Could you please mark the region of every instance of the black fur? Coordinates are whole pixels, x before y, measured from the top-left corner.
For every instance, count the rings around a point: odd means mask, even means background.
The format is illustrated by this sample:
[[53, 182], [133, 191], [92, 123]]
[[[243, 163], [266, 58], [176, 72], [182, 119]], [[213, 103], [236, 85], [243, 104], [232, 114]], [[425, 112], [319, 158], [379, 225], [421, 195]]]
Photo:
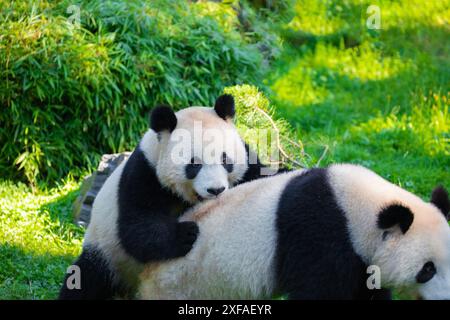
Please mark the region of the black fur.
[[233, 171], [234, 165], [231, 159], [229, 158], [225, 152], [222, 155], [222, 164], [225, 169], [228, 173], [231, 173]]
[[161, 185], [156, 175], [155, 169], [149, 164], [139, 146], [129, 158], [124, 168], [119, 185], [119, 207], [118, 234], [122, 245], [126, 252], [138, 261], [144, 263], [184, 256], [190, 251], [198, 233], [198, 226], [193, 222], [178, 222], [176, 215], [171, 214], [171, 206], [177, 205], [181, 206], [185, 205], [182, 199]]
[[[269, 167], [263, 164], [262, 164], [254, 151], [250, 150], [249, 146], [246, 142], [245, 145], [245, 149], [247, 154], [248, 164], [248, 168], [242, 180], [242, 182], [247, 182], [264, 177], [266, 176], [262, 174], [262, 170], [263, 168], [267, 168]], [[284, 167], [280, 167], [278, 168], [273, 170], [272, 174], [276, 174], [284, 172], [290, 171], [290, 169]]]
[[427, 282], [431, 280], [433, 278], [437, 271], [435, 266], [433, 262], [431, 261], [427, 261], [422, 268], [416, 276], [416, 280], [417, 282], [422, 284]]
[[289, 299], [385, 299], [390, 298], [389, 292], [384, 290], [368, 290], [366, 284], [367, 276], [367, 267], [353, 248], [347, 228], [347, 221], [344, 213], [337, 203], [326, 176], [326, 169], [311, 169], [302, 175], [294, 178], [287, 185], [279, 201], [276, 224], [278, 234], [276, 264], [276, 270], [278, 290], [281, 294], [287, 294]]
[[235, 105], [233, 96], [228, 94], [225, 94], [218, 97], [215, 103], [214, 109], [218, 116], [225, 120], [232, 119], [234, 118], [235, 114]]
[[438, 186], [433, 190], [430, 202], [436, 206], [444, 215], [447, 219], [449, 219], [450, 203], [449, 197], [447, 192], [443, 186]]
[[67, 288], [67, 281], [70, 274], [66, 275], [58, 298], [63, 300], [104, 299], [113, 299], [114, 293], [120, 291], [118, 287], [114, 287], [112, 279], [112, 275], [105, 259], [102, 255], [101, 251], [91, 246], [84, 247], [81, 256], [73, 263], [80, 268], [80, 275], [81, 289], [71, 289]]
[[175, 114], [171, 107], [166, 105], [162, 105], [154, 108], [151, 113], [150, 118], [150, 128], [154, 130], [154, 131], [158, 133], [164, 130], [168, 130], [170, 133], [174, 130], [177, 124], [177, 119]]
[[195, 178], [199, 172], [201, 170], [202, 166], [201, 162], [195, 159], [197, 158], [193, 157], [190, 162], [190, 163], [186, 165], [185, 170], [185, 174], [187, 179], [191, 180]]
[[414, 216], [410, 209], [400, 204], [392, 204], [382, 209], [378, 216], [378, 220], [377, 223], [379, 228], [384, 229], [388, 229], [398, 225], [404, 235], [407, 232], [414, 220]]

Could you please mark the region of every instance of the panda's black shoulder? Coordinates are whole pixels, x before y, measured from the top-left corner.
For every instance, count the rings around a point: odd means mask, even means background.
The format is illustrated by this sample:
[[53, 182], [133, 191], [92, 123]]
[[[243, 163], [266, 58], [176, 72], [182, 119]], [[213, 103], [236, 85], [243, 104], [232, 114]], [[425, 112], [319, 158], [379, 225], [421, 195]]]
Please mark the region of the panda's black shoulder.
[[286, 186], [282, 194], [282, 201], [284, 204], [295, 203], [294, 199], [304, 198], [302, 202], [304, 203], [308, 203], [312, 206], [319, 199], [326, 199], [332, 203], [334, 202], [334, 198], [331, 186], [329, 186], [326, 168], [312, 168], [299, 175], [292, 178]]
[[150, 182], [150, 186], [160, 186], [162, 187], [157, 177], [155, 168], [147, 160], [143, 151], [142, 151], [138, 145], [132, 153], [126, 163], [122, 172], [120, 180], [119, 190], [127, 191], [130, 186], [133, 189], [146, 189]]
[[122, 172], [120, 179], [118, 191], [119, 197], [119, 207], [120, 211], [129, 211], [130, 208], [141, 207], [147, 207], [156, 208], [161, 207], [165, 208], [174, 203], [181, 202], [182, 199], [166, 188], [164, 188], [157, 176], [156, 170], [147, 159], [143, 152], [138, 145], [127, 161]]

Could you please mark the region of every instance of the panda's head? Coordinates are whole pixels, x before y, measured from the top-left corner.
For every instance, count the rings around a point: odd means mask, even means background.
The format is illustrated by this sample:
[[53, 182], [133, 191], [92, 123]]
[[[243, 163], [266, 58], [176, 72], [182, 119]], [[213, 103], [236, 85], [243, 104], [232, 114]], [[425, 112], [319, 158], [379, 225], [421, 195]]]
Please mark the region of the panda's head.
[[432, 192], [431, 203], [427, 203], [421, 200], [406, 196], [401, 202], [387, 204], [379, 211], [377, 219], [377, 227], [379, 231], [380, 240], [377, 244], [377, 248], [372, 263], [379, 266], [382, 274], [382, 283], [389, 283], [395, 286], [403, 285], [416, 287], [420, 295], [426, 299], [450, 299], [450, 228], [448, 222], [450, 204], [448, 194], [443, 187], [438, 187]]
[[158, 156], [155, 160], [156, 173], [162, 185], [183, 198], [190, 203], [194, 203], [199, 200], [212, 198], [216, 197], [241, 179], [247, 170], [247, 154], [244, 143], [240, 137], [233, 123], [235, 113], [234, 100], [231, 95], [222, 95], [216, 101], [214, 108], [206, 107], [191, 107], [183, 109], [175, 113], [169, 106], [159, 106], [152, 110], [150, 127], [156, 134], [156, 143], [158, 147]]

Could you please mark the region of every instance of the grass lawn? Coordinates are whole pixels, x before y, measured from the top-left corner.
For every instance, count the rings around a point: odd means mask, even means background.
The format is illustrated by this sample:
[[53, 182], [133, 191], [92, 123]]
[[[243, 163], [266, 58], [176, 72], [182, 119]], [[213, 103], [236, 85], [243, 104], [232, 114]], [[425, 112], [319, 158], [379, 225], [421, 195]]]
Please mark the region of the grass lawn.
[[69, 178], [58, 187], [45, 191], [33, 192], [23, 184], [14, 184], [10, 182], [0, 182], [0, 299], [54, 299], [59, 291], [60, 283], [67, 267], [80, 252], [83, 234], [82, 229], [72, 224], [71, 207], [80, 185]]
[[[449, 112], [450, 56], [449, 37], [450, 1], [436, 1], [404, 0], [398, 1], [354, 0], [332, 1], [298, 0], [295, 18], [280, 30], [286, 39], [283, 51], [264, 81], [270, 92], [271, 101], [276, 107], [276, 115], [289, 121], [314, 163], [328, 149], [320, 165], [336, 162], [348, 162], [359, 163], [371, 168], [389, 180], [427, 199], [437, 182], [450, 189], [450, 119]], [[56, 297], [65, 269], [80, 251], [83, 231], [72, 224], [71, 207], [80, 184], [67, 176], [61, 181], [60, 186], [34, 192], [24, 185], [7, 181], [0, 181], [0, 299], [51, 299]], [[367, 30], [363, 25], [368, 4], [378, 4], [381, 9], [381, 30]]]
[[[348, 1], [328, 1], [328, 6], [319, 3], [325, 2], [303, 0], [298, 2], [296, 9], [297, 15], [285, 30], [291, 40], [281, 58], [277, 61], [267, 82], [273, 91], [272, 101], [277, 107], [278, 115], [289, 121], [304, 144], [307, 152], [315, 158], [319, 158], [326, 145], [329, 149], [322, 163], [347, 162], [359, 163], [371, 168], [391, 181], [427, 199], [436, 182], [450, 188], [450, 116], [449, 112], [450, 56], [449, 38], [450, 1], [367, 1], [364, 7], [360, 0]], [[374, 3], [380, 4], [382, 16], [381, 30], [370, 32], [360, 26], [361, 17], [365, 18], [365, 8]], [[306, 44], [300, 45], [302, 38], [310, 39]]]
[[[304, 0], [297, 3], [296, 16], [284, 30], [288, 43], [281, 57], [276, 63], [267, 82], [273, 92], [271, 97], [279, 116], [288, 120], [295, 129], [306, 150], [316, 161], [326, 152], [321, 165], [337, 162], [350, 162], [365, 165], [400, 186], [428, 200], [434, 186], [438, 183], [450, 188], [450, 116], [449, 112], [450, 56], [449, 38], [450, 1], [322, 1], [324, 2]], [[370, 31], [360, 25], [365, 16], [365, 9], [371, 4], [381, 5], [381, 30]], [[395, 298], [411, 298], [410, 294], [406, 291], [394, 293]]]

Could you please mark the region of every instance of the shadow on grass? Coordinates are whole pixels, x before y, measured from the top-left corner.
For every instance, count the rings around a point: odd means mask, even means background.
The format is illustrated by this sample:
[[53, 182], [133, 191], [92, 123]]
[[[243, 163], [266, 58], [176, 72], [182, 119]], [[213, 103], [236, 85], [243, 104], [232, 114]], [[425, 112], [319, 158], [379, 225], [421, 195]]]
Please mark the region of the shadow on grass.
[[[339, 133], [346, 130], [352, 121], [366, 121], [380, 114], [386, 114], [390, 112], [393, 106], [399, 106], [399, 112], [408, 112], [414, 99], [408, 90], [400, 90], [401, 84], [409, 81], [414, 74], [410, 72], [404, 72], [392, 77], [379, 80], [362, 80], [343, 75], [331, 69], [322, 67], [314, 69], [313, 82], [325, 90], [327, 95], [321, 102], [306, 104], [296, 104], [274, 97], [274, 102], [278, 107], [279, 115], [287, 119], [292, 125], [307, 131], [331, 128], [334, 132]], [[382, 100], [372, 99], [376, 96], [381, 97], [384, 91], [390, 93]]]
[[80, 237], [84, 236], [84, 229], [74, 224], [73, 205], [80, 191], [80, 186], [76, 190], [72, 190], [41, 206], [40, 209], [41, 214], [47, 214], [52, 221], [57, 223], [51, 225], [52, 231], [56, 233], [61, 237], [67, 240], [66, 237], [68, 235], [72, 235]]
[[[345, 38], [356, 35], [346, 28], [324, 36], [317, 36], [301, 31], [293, 31], [293, 37], [298, 36], [300, 40], [295, 46], [288, 45], [280, 60], [275, 62], [277, 68], [268, 79], [273, 91], [271, 97], [278, 117], [287, 119], [297, 132], [299, 138], [305, 145], [307, 153], [318, 159], [327, 144], [329, 151], [321, 165], [337, 162], [350, 162], [363, 164], [376, 171], [389, 180], [428, 199], [430, 190], [438, 183], [447, 184], [450, 178], [450, 159], [444, 145], [447, 137], [445, 119], [448, 112], [448, 86], [450, 75], [446, 70], [450, 67], [448, 57], [450, 49], [447, 44], [448, 30], [443, 26], [432, 26], [419, 22], [408, 26], [391, 27], [372, 34], [365, 31], [356, 34], [364, 45], [362, 52], [369, 47], [369, 55], [365, 58], [357, 48], [351, 55], [327, 56], [327, 51], [341, 54], [351, 46]], [[370, 56], [373, 51], [378, 66], [365, 70], [369, 72], [384, 72], [386, 57], [401, 67], [393, 72], [387, 72], [385, 77], [376, 77], [358, 78], [359, 71], [347, 73], [339, 68], [362, 66], [372, 63]], [[312, 91], [316, 99], [301, 99]], [[330, 60], [342, 58], [338, 63], [328, 64]], [[435, 96], [440, 96], [441, 101], [434, 101]], [[417, 112], [425, 112], [417, 117]], [[283, 85], [289, 87], [285, 92]], [[324, 47], [333, 49], [324, 51]]]
[[[345, 30], [338, 31], [334, 34], [323, 36], [317, 36], [299, 31], [294, 31], [302, 35], [305, 40], [298, 48], [288, 47], [286, 51], [286, 55], [277, 62], [277, 70], [269, 78], [269, 84], [273, 85], [284, 78], [283, 83], [291, 84], [293, 89], [297, 88], [301, 90], [305, 77], [316, 88], [321, 92], [325, 91], [325, 96], [313, 103], [295, 102], [295, 96], [288, 100], [277, 97], [277, 91], [271, 93], [274, 104], [278, 106], [278, 116], [288, 119], [291, 124], [305, 132], [325, 129], [335, 134], [344, 132], [352, 121], [364, 122], [380, 115], [387, 115], [395, 106], [397, 114], [410, 113], [413, 106], [432, 92], [438, 92], [447, 93], [450, 80], [450, 74], [446, 71], [450, 66], [450, 62], [447, 58], [450, 52], [445, 40], [448, 36], [448, 30], [443, 27], [431, 26], [419, 24], [413, 28], [391, 28], [380, 31], [378, 35], [372, 37], [368, 35], [368, 39], [380, 54], [381, 64], [386, 57], [395, 57], [400, 64], [405, 63], [406, 68], [383, 79], [361, 79], [343, 74], [342, 70], [319, 65], [300, 64], [309, 55], [314, 54], [318, 43], [331, 44], [339, 49], [341, 41], [345, 41]], [[304, 76], [304, 68], [308, 69], [310, 75]], [[355, 59], [359, 58], [357, 54]]]
[[282, 34], [283, 39], [288, 42], [292, 46], [297, 47], [306, 46], [310, 48], [314, 48], [318, 43], [328, 43], [338, 47], [343, 44], [345, 48], [351, 48], [359, 46], [362, 40], [357, 35], [342, 31], [331, 34], [319, 36], [311, 33], [299, 30], [285, 29]]

